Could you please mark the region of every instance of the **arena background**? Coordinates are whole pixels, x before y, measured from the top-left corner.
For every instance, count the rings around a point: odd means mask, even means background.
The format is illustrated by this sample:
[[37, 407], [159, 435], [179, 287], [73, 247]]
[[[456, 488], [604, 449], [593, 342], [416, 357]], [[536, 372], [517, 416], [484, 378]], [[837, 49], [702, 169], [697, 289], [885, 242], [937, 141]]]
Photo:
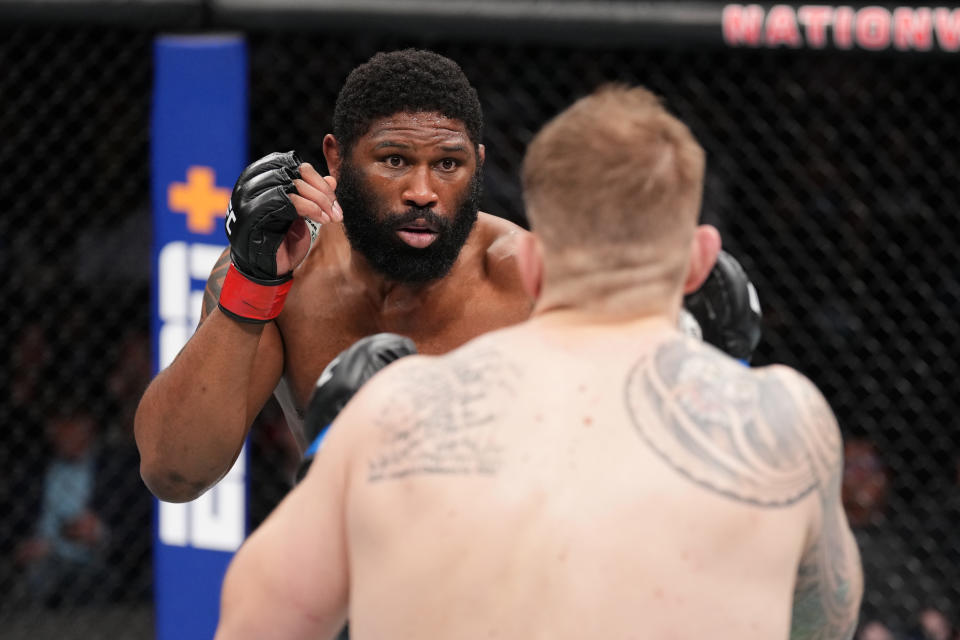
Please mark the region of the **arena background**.
[[[149, 331], [150, 268], [149, 137], [153, 40], [159, 33], [245, 32], [250, 54], [250, 159], [274, 150], [298, 149], [305, 158], [321, 164], [320, 142], [330, 125], [335, 94], [350, 69], [377, 51], [419, 45], [457, 59], [477, 88], [485, 111], [487, 156], [484, 210], [524, 223], [516, 173], [525, 144], [545, 119], [605, 80], [646, 84], [692, 127], [709, 154], [704, 218], [720, 226], [726, 248], [738, 257], [756, 284], [764, 307], [764, 336], [753, 364], [786, 363], [809, 375], [829, 398], [848, 440], [860, 446], [848, 465], [849, 508], [869, 572], [862, 621], [881, 620], [902, 638], [916, 638], [918, 614], [931, 606], [956, 621], [960, 599], [960, 447], [957, 355], [960, 303], [958, 148], [960, 10], [951, 7], [912, 11], [913, 31], [896, 31], [892, 5], [866, 18], [862, 8], [850, 9], [851, 28], [841, 26], [842, 8], [823, 39], [797, 4], [727, 9], [712, 3], [521, 1], [279, 2], [265, 12], [254, 2], [0, 2], [0, 271], [6, 278], [0, 289], [0, 358], [0, 638], [152, 638], [151, 498], [139, 480], [131, 417], [150, 374]], [[27, 589], [26, 568], [43, 498], [56, 421], [79, 412], [94, 419], [98, 458], [91, 509], [103, 525], [107, 568], [38, 599]], [[268, 406], [255, 426], [250, 445], [251, 518], [256, 525], [283, 493], [292, 461], [277, 410]], [[763, 12], [760, 31], [744, 30], [753, 10]]]

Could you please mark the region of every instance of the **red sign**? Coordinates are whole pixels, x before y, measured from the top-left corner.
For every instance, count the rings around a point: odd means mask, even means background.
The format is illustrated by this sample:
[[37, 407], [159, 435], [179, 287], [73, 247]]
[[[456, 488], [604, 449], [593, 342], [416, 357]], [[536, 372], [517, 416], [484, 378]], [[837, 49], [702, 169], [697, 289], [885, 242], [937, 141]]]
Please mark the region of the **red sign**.
[[928, 51], [934, 49], [947, 52], [956, 52], [960, 47], [960, 8], [930, 7], [899, 7], [891, 9], [877, 6], [858, 8], [847, 6], [805, 5], [777, 5], [767, 8], [755, 4], [747, 5], [732, 4], [724, 6], [722, 17], [723, 42], [732, 47], [775, 48], [779, 47], [821, 49], [831, 46], [840, 49], [856, 48], [873, 51], [892, 49], [903, 51]]

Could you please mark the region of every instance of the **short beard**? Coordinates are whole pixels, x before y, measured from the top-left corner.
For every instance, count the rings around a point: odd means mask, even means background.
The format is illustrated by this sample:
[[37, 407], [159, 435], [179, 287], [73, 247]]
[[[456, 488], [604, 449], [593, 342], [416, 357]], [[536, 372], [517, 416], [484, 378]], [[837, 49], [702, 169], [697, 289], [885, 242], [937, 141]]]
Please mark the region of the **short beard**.
[[[477, 219], [481, 192], [480, 168], [474, 173], [463, 199], [456, 208], [456, 215], [452, 221], [437, 215], [430, 207], [412, 207], [401, 213], [392, 213], [381, 209], [375, 196], [366, 185], [360, 172], [347, 161], [342, 166], [336, 190], [337, 199], [344, 211], [343, 222], [347, 237], [353, 249], [361, 253], [376, 271], [393, 281], [408, 283], [424, 283], [444, 277], [454, 265]], [[396, 230], [422, 218], [437, 231], [437, 238], [427, 247], [417, 248], [407, 245], [396, 234]]]

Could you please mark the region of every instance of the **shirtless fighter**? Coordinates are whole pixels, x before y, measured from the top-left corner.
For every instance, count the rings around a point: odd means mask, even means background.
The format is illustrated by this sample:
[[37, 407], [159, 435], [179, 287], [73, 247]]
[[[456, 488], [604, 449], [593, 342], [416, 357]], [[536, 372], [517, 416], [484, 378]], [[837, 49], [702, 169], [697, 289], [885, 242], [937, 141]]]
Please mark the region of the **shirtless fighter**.
[[[738, 640], [852, 638], [862, 591], [858, 554], [839, 500], [842, 450], [839, 428], [822, 394], [801, 374], [783, 366], [748, 369], [716, 348], [682, 335], [676, 328], [683, 292], [710, 270], [712, 234], [698, 224], [705, 155], [687, 128], [643, 88], [607, 87], [577, 102], [543, 128], [527, 150], [523, 168], [524, 198], [536, 241], [518, 243], [514, 257], [526, 289], [539, 295], [531, 320], [478, 337], [444, 356], [406, 356], [377, 373], [336, 417], [305, 478], [237, 552], [225, 578], [218, 639], [331, 637], [349, 614], [352, 638], [656, 638]], [[342, 358], [367, 358], [404, 338], [380, 336], [363, 340]], [[331, 374], [352, 368], [343, 360]]]
[[[274, 153], [251, 164], [238, 179], [224, 224], [231, 245], [208, 278], [201, 325], [172, 364], [157, 375], [142, 397], [134, 423], [144, 482], [157, 497], [167, 501], [188, 501], [202, 494], [231, 468], [253, 420], [273, 392], [302, 448], [314, 435], [302, 433], [302, 414], [319, 373], [336, 355], [362, 337], [385, 331], [409, 336], [423, 354], [442, 354], [481, 334], [527, 319], [534, 303], [520, 283], [519, 247], [531, 238], [525, 230], [505, 220], [478, 211], [481, 172], [485, 151], [481, 141], [482, 116], [477, 94], [455, 62], [431, 52], [409, 50], [377, 55], [350, 74], [336, 101], [333, 134], [323, 138], [323, 150], [331, 175], [324, 177], [293, 153]], [[725, 282], [708, 288], [727, 313], [719, 317], [692, 305], [711, 329], [730, 329], [747, 340], [717, 339], [718, 344], [750, 354], [759, 336], [759, 316], [745, 304], [730, 306]], [[733, 288], [746, 292], [746, 277], [734, 281]]]

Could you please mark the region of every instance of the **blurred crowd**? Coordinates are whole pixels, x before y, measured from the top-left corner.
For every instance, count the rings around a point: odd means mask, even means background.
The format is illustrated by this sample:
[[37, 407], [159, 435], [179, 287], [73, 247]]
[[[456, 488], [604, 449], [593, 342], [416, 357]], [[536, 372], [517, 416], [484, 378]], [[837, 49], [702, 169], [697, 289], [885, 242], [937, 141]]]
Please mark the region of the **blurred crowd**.
[[[0, 611], [32, 606], [65, 607], [133, 601], [152, 601], [152, 498], [139, 477], [139, 458], [132, 433], [136, 406], [153, 373], [150, 339], [143, 319], [124, 332], [93, 344], [89, 338], [91, 317], [79, 310], [69, 321], [27, 324], [9, 343], [0, 412], [5, 428], [0, 430], [0, 461], [5, 471], [0, 477], [0, 570]], [[289, 488], [300, 456], [276, 402], [271, 401], [259, 416], [251, 433], [250, 481], [258, 488], [251, 493], [250, 525], [258, 525]]]
[[849, 437], [845, 443], [845, 463], [842, 492], [845, 509], [860, 550], [864, 570], [865, 588], [858, 638], [862, 640], [960, 640], [960, 629], [957, 625], [956, 582], [960, 565], [960, 543], [954, 535], [956, 525], [960, 522], [960, 458], [952, 459], [939, 478], [934, 475], [927, 479], [928, 492], [919, 495], [903, 490], [878, 446], [866, 437]]
[[91, 346], [82, 312], [53, 326], [37, 323], [25, 325], [11, 343], [1, 413], [6, 427], [0, 431], [0, 455], [5, 471], [0, 482], [0, 512], [5, 514], [0, 535], [0, 590], [7, 594], [0, 607], [17, 608], [33, 604], [52, 606], [149, 598], [151, 577], [150, 557], [152, 503], [139, 478], [138, 456], [132, 435], [133, 416], [141, 393], [152, 374], [149, 337], [141, 324], [104, 343]]

